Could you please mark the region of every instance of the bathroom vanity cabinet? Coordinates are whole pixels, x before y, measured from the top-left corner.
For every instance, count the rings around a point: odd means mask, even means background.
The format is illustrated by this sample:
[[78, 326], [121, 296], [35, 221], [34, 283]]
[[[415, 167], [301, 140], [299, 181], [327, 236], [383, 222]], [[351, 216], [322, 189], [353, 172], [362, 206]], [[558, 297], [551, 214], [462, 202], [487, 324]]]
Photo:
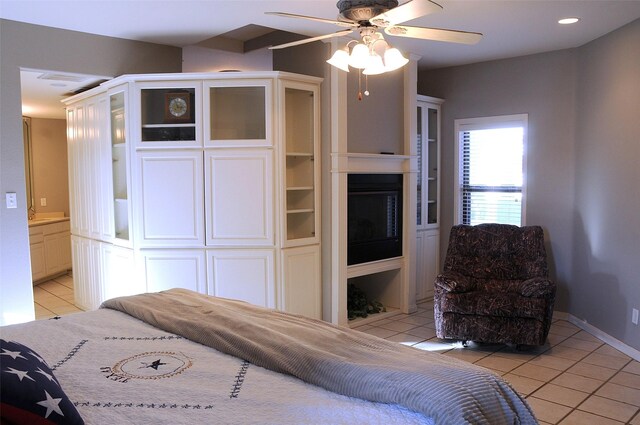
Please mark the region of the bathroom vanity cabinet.
[[29, 224], [29, 234], [31, 259], [32, 277], [34, 283], [67, 271], [72, 268], [69, 218], [64, 219], [35, 220]]

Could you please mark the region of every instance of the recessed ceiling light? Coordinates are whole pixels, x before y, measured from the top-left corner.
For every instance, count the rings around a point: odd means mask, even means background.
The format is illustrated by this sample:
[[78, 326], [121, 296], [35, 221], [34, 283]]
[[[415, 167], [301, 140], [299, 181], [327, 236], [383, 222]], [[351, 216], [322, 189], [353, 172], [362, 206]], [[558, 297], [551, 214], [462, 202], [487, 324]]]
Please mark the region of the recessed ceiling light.
[[567, 17], [569, 18], [565, 18], [558, 20], [558, 23], [561, 24], [565, 25], [568, 24], [572, 24], [578, 22], [580, 19], [576, 17]]

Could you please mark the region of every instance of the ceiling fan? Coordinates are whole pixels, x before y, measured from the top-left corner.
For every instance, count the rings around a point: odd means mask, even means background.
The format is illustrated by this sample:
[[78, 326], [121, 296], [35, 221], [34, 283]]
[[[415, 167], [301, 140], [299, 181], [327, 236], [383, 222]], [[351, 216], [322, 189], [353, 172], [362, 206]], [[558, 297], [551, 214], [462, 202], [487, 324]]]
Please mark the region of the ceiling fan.
[[291, 42], [270, 47], [270, 49], [281, 49], [335, 37], [347, 36], [358, 29], [362, 42], [351, 40], [343, 48], [337, 49], [327, 63], [349, 73], [349, 67], [358, 68], [358, 100], [362, 100], [361, 74], [365, 74], [365, 86], [364, 95], [368, 96], [368, 76], [386, 73], [401, 68], [409, 62], [398, 49], [394, 48], [385, 40], [380, 31], [382, 28], [387, 35], [468, 44], [475, 44], [483, 37], [480, 33], [443, 29], [429, 28], [400, 25], [404, 22], [442, 10], [442, 6], [430, 0], [409, 0], [398, 6], [398, 0], [338, 0], [339, 15], [337, 20], [280, 12], [265, 12], [268, 14], [334, 24], [346, 28], [337, 32]]
[[333, 24], [347, 28], [336, 32], [269, 47], [273, 49], [280, 49], [330, 38], [345, 36], [358, 29], [365, 44], [369, 44], [365, 38], [379, 39], [383, 36], [377, 31], [383, 29], [387, 35], [466, 44], [476, 44], [483, 36], [479, 33], [445, 29], [429, 28], [400, 25], [404, 22], [442, 10], [442, 6], [430, 0], [410, 0], [398, 6], [398, 0], [339, 0], [337, 4], [339, 15], [337, 20], [328, 19], [281, 12], [265, 12], [268, 14], [293, 18], [298, 18]]

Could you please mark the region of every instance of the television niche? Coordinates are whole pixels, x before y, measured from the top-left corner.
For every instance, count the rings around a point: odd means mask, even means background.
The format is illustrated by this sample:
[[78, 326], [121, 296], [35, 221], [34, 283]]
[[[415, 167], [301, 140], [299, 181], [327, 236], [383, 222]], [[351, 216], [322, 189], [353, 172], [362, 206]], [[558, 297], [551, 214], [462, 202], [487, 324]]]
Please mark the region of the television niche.
[[348, 201], [347, 205], [348, 231], [347, 264], [352, 265], [401, 256], [402, 252], [402, 194], [403, 174], [348, 174]]

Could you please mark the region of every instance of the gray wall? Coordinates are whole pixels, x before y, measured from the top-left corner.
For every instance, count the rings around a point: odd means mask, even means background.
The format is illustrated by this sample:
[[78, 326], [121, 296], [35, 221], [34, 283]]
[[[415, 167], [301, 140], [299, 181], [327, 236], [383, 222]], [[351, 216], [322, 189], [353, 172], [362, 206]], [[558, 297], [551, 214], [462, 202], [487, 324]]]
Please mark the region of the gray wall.
[[635, 348], [640, 349], [639, 327], [630, 325], [631, 304], [640, 305], [640, 294], [637, 265], [640, 259], [640, 199], [637, 184], [640, 180], [638, 141], [639, 128], [640, 20], [580, 48], [424, 72], [419, 73], [419, 93], [445, 98], [442, 116], [442, 205], [441, 250], [443, 259], [447, 247], [449, 230], [453, 222], [454, 120], [461, 118], [527, 113], [529, 117], [529, 134], [526, 155], [527, 224], [540, 224], [545, 230], [552, 275], [558, 284], [556, 310], [568, 312]]
[[[37, 213], [63, 212], [65, 216], [69, 217], [69, 196], [67, 151], [66, 120], [62, 119], [31, 118], [32, 136], [32, 165], [34, 209]], [[41, 198], [46, 198], [46, 206], [41, 206]]]
[[28, 68], [113, 76], [128, 73], [181, 72], [181, 49], [177, 48], [61, 30], [0, 19], [0, 194], [15, 191], [18, 195], [18, 209], [7, 209], [3, 198], [0, 207], [0, 324], [33, 318], [33, 306], [25, 195], [25, 184], [22, 139], [20, 78], [20, 67]]
[[576, 200], [573, 210], [573, 260], [568, 311], [615, 337], [640, 350], [640, 326], [631, 324], [631, 308], [640, 309], [640, 53], [640, 19], [579, 49], [577, 61], [578, 74], [576, 112]]
[[[397, 155], [404, 155], [404, 106], [403, 102], [404, 86], [404, 78], [403, 69], [380, 75], [373, 75], [368, 78], [368, 84], [364, 75], [361, 76], [361, 82], [360, 86], [363, 93], [362, 100], [358, 100], [358, 71], [352, 68], [347, 76], [347, 92], [348, 130], [347, 138], [348, 152], [357, 153], [378, 154], [382, 152], [392, 152]], [[364, 91], [368, 85], [369, 96], [364, 95]]]

